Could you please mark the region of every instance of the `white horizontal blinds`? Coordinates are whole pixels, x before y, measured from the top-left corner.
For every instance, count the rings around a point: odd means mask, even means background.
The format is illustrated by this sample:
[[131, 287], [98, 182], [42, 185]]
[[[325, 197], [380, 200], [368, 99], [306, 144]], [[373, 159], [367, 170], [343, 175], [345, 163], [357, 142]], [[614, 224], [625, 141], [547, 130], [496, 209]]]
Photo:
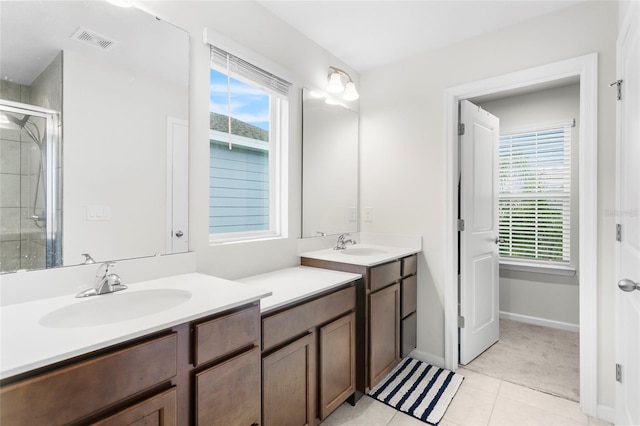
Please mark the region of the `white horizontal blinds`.
[[504, 258], [542, 260], [568, 264], [570, 260], [570, 230], [571, 184], [571, 124], [548, 129], [510, 134], [500, 136], [499, 161], [499, 234], [502, 241], [499, 248], [500, 256]]
[[235, 76], [247, 78], [253, 83], [257, 84], [283, 97], [287, 98], [291, 84], [285, 80], [239, 58], [215, 46], [211, 45], [211, 52], [210, 56], [212, 67], [223, 70], [228, 70], [231, 76]]

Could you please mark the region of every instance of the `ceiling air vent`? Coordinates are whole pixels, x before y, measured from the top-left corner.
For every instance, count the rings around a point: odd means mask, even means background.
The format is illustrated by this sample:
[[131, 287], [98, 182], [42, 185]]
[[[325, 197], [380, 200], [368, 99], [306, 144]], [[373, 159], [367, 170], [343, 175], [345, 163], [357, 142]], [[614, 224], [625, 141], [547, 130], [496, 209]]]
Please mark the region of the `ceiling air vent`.
[[96, 47], [105, 51], [109, 50], [113, 47], [118, 43], [117, 41], [110, 39], [91, 30], [81, 27], [70, 37], [73, 39], [92, 46]]

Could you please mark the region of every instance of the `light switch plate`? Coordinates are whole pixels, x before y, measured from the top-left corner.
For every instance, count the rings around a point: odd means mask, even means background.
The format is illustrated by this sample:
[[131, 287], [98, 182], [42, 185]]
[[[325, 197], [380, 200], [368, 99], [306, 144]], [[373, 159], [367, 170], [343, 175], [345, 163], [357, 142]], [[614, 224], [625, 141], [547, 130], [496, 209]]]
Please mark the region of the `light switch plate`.
[[367, 222], [373, 222], [374, 220], [374, 216], [373, 207], [365, 207], [364, 210], [364, 220]]

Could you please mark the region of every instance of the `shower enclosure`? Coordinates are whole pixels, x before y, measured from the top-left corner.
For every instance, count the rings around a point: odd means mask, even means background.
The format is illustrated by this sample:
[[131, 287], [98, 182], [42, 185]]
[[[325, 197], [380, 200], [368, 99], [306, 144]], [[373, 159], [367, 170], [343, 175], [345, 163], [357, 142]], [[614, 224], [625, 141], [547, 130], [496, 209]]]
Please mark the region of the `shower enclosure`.
[[43, 269], [61, 265], [61, 192], [59, 186], [61, 171], [59, 136], [59, 112], [35, 106], [0, 99], [0, 273], [24, 269]]

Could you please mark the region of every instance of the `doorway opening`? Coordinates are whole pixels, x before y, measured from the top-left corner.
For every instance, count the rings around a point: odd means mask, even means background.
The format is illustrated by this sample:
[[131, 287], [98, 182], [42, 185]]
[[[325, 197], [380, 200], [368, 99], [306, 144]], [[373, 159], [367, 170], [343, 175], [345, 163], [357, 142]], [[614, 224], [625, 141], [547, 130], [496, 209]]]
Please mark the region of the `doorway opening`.
[[[461, 174], [467, 175], [477, 168], [497, 168], [497, 187], [490, 213], [497, 218], [498, 229], [490, 231], [492, 237], [496, 235], [495, 243], [487, 243], [488, 249], [499, 266], [495, 286], [499, 301], [494, 314], [500, 319], [496, 323], [496, 337], [484, 342], [475, 353], [459, 359], [464, 368], [579, 402], [579, 284], [578, 280], [579, 228], [578, 201], [579, 118], [580, 96], [579, 76], [575, 76], [470, 99], [471, 104], [496, 118], [499, 126], [495, 158], [487, 164], [470, 167], [462, 161]], [[478, 217], [468, 210], [485, 208], [467, 202], [466, 193], [474, 190], [468, 187], [459, 189], [466, 195], [462, 199], [463, 218]], [[467, 137], [460, 149], [462, 157], [471, 146]], [[460, 329], [460, 345], [470, 345]], [[475, 233], [474, 224], [469, 223], [464, 232]], [[472, 236], [463, 234], [462, 245]], [[473, 254], [461, 249], [461, 257]], [[474, 144], [472, 149], [476, 152], [480, 148]], [[459, 297], [464, 302], [463, 294], [465, 286]], [[461, 179], [468, 185], [469, 179]]]
[[579, 249], [578, 262], [580, 266], [579, 317], [580, 388], [579, 397], [582, 409], [586, 414], [595, 416], [597, 404], [597, 293], [596, 281], [597, 273], [596, 253], [597, 241], [596, 200], [597, 178], [597, 54], [592, 54], [468, 84], [448, 89], [446, 93], [447, 119], [447, 158], [450, 171], [447, 177], [447, 219], [449, 227], [446, 237], [446, 247], [451, 257], [447, 257], [445, 294], [445, 367], [455, 370], [458, 366], [458, 302], [459, 298], [458, 277], [458, 234], [457, 214], [459, 206], [457, 195], [457, 185], [460, 168], [458, 162], [458, 103], [463, 100], [474, 99], [484, 96], [556, 81], [569, 78], [579, 78], [580, 100], [578, 122], [580, 137], [580, 154], [578, 162], [579, 202], [576, 208], [579, 218]]

